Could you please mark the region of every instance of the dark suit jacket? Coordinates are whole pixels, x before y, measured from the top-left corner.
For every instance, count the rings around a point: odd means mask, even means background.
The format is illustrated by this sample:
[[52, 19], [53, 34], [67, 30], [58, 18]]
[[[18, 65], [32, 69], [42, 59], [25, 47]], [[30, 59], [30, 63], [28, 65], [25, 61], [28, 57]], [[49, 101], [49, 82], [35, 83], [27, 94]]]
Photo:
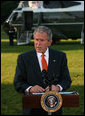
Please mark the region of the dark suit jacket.
[[[16, 71], [14, 81], [14, 85], [16, 90], [21, 93], [24, 93], [26, 89], [30, 86], [39, 85], [43, 87], [44, 89], [46, 86], [43, 82], [42, 73], [40, 69], [39, 63], [37, 57], [36, 51], [34, 50], [27, 52], [22, 54], [18, 56]], [[49, 57], [48, 72], [48, 76], [49, 80], [53, 78], [53, 76], [54, 74], [54, 78], [58, 80], [57, 81], [55, 84], [60, 84], [63, 88], [63, 90], [65, 90], [70, 87], [71, 83], [71, 79], [69, 73], [68, 67], [67, 65], [67, 61], [66, 54], [62, 52], [53, 50], [51, 49], [49, 49]]]

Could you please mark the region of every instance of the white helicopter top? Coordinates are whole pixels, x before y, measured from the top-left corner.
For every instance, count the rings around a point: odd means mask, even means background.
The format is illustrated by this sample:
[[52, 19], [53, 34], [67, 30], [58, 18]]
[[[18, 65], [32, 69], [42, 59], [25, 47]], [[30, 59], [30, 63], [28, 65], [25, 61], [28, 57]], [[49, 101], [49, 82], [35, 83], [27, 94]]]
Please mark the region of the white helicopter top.
[[67, 12], [72, 11], [76, 11], [74, 10], [79, 11], [84, 11], [84, 1], [73, 1], [76, 2], [81, 3], [78, 5], [71, 6], [67, 8], [62, 8], [64, 9], [60, 8], [51, 8], [53, 9], [49, 8], [44, 8], [43, 3], [43, 1], [20, 1], [20, 2], [17, 8], [22, 8], [22, 11], [26, 11], [27, 10], [28, 12], [28, 9], [33, 11], [34, 12], [42, 12], [40, 11], [47, 12], [59, 12], [66, 11]]

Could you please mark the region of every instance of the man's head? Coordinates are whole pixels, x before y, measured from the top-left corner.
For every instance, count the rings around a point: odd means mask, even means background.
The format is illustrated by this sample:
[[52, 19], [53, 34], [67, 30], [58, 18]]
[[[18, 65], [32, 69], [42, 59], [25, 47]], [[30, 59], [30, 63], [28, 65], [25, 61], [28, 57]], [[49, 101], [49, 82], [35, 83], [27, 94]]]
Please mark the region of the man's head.
[[44, 53], [46, 51], [47, 47], [49, 47], [51, 45], [52, 41], [52, 33], [50, 29], [48, 27], [44, 26], [39, 26], [39, 27], [35, 29], [34, 34], [34, 44], [36, 51], [40, 53]]

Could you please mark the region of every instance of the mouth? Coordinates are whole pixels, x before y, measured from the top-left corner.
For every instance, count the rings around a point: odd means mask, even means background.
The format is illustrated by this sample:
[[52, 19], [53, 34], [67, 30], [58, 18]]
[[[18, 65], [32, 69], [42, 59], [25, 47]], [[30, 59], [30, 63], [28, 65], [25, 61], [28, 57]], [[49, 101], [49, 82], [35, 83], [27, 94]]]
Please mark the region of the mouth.
[[36, 48], [40, 50], [41, 48], [42, 47], [38, 47]]
[[41, 54], [42, 50], [41, 47], [37, 47], [36, 49], [38, 53], [39, 51]]

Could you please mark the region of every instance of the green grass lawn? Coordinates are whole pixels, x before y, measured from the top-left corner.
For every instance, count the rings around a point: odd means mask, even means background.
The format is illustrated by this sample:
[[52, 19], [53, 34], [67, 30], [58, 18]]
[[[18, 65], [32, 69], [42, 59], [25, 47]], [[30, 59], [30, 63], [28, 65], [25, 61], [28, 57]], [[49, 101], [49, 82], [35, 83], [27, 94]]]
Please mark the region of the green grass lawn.
[[[17, 61], [17, 56], [22, 53], [30, 50], [34, 48], [33, 45], [33, 41], [31, 41], [31, 43], [29, 45], [19, 46], [16, 45], [16, 39], [14, 42], [14, 46], [9, 46], [9, 41], [8, 39], [4, 39], [4, 36], [2, 40], [1, 38], [1, 114], [4, 115], [21, 115], [22, 113], [22, 95], [16, 92], [13, 83], [14, 77]], [[51, 48], [58, 50], [60, 50], [66, 53], [67, 54], [68, 64], [69, 69], [72, 81], [72, 84], [70, 89], [68, 90], [73, 91], [77, 91], [79, 93], [80, 97], [80, 105], [79, 107], [69, 108], [63, 108], [63, 115], [83, 115], [84, 113], [84, 46], [80, 44], [80, 40], [79, 39], [74, 41], [70, 40], [67, 41], [63, 40], [62, 41], [57, 43], [56, 45], [52, 45]]]

